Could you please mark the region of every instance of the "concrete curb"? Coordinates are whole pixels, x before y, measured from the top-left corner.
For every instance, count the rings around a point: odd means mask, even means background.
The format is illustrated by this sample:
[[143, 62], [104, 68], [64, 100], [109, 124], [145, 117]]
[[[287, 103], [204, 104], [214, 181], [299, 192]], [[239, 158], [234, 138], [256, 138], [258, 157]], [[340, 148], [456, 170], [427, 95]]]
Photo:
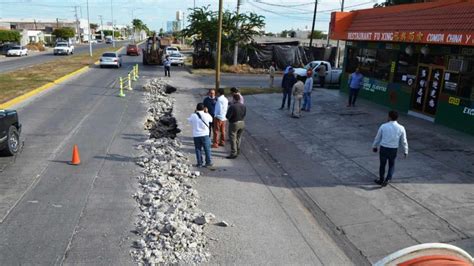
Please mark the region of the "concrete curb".
[[[72, 77], [80, 74], [84, 72], [90, 68], [91, 66], [88, 65], [63, 76], [53, 81], [43, 85], [35, 89], [17, 97], [10, 100], [4, 103], [0, 104], [0, 109], [6, 109], [10, 107], [21, 103], [40, 93], [49, 89], [55, 85], [57, 85], [66, 80]], [[99, 61], [95, 61], [92, 65], [98, 65]], [[118, 52], [123, 49], [125, 48], [123, 47], [120, 48], [116, 50]]]

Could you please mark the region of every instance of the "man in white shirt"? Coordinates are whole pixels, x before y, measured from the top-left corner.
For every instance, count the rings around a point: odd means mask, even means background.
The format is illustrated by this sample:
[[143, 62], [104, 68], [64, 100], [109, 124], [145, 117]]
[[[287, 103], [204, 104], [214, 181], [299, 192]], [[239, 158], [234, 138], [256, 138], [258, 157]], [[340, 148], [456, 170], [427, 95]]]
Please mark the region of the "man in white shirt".
[[[196, 110], [188, 119], [192, 127], [193, 137], [194, 143], [197, 162], [197, 167], [212, 167], [211, 154], [211, 146], [209, 134], [210, 128], [210, 124], [212, 121], [212, 116], [205, 112], [204, 111], [205, 108], [203, 103], [198, 103], [196, 109]], [[202, 156], [202, 152], [203, 148], [205, 155], [205, 166], [203, 163]]]
[[[390, 111], [388, 115], [389, 117], [389, 121], [381, 125], [375, 138], [373, 145], [373, 152], [377, 152], [380, 145], [380, 151], [379, 155], [380, 159], [379, 175], [379, 179], [374, 182], [380, 185], [385, 186], [389, 183], [392, 177], [394, 172], [395, 160], [397, 155], [398, 147], [402, 145], [404, 152], [405, 159], [408, 154], [408, 145], [405, 128], [397, 122], [398, 117], [398, 113], [395, 111]], [[388, 160], [389, 167], [386, 179], [385, 177], [385, 167]]]
[[218, 96], [214, 112], [213, 129], [213, 143], [212, 148], [217, 148], [220, 146], [224, 146], [225, 142], [225, 134], [226, 122], [227, 118], [226, 117], [228, 106], [228, 100], [224, 94], [224, 89], [220, 88], [216, 91]]

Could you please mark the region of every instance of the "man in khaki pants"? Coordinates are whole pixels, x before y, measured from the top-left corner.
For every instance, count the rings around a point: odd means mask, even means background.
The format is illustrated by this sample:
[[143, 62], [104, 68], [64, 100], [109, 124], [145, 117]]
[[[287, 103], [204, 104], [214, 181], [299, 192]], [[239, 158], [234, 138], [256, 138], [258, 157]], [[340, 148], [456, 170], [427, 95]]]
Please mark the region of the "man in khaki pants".
[[227, 112], [226, 117], [229, 122], [229, 133], [231, 145], [231, 154], [225, 158], [232, 159], [237, 158], [240, 153], [241, 136], [244, 130], [245, 126], [244, 120], [246, 115], [246, 107], [240, 101], [240, 94], [234, 94], [233, 97], [234, 104], [230, 105]]

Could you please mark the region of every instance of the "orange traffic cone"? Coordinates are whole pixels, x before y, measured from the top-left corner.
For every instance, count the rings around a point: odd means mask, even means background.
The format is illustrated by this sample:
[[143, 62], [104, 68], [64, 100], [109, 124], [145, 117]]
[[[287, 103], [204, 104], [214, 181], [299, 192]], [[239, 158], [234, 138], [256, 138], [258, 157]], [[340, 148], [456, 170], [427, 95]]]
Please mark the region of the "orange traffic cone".
[[72, 157], [72, 161], [69, 163], [72, 165], [79, 165], [80, 163], [80, 157], [78, 147], [77, 145], [74, 145], [73, 150]]

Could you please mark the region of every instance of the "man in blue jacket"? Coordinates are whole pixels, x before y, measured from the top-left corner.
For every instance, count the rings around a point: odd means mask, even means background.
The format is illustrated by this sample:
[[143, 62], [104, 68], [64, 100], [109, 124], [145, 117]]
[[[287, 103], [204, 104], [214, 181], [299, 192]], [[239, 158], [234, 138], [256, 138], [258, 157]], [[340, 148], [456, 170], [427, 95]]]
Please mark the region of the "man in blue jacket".
[[282, 82], [282, 86], [283, 90], [282, 89], [283, 96], [282, 103], [280, 109], [281, 111], [284, 107], [286, 99], [288, 99], [287, 102], [287, 107], [288, 111], [290, 109], [291, 101], [291, 95], [293, 86], [297, 81], [294, 74], [294, 69], [290, 66], [288, 73], [283, 76]]
[[359, 92], [362, 85], [364, 76], [360, 73], [360, 69], [356, 68], [355, 72], [350, 75], [348, 83], [349, 87], [349, 101], [347, 107], [355, 107], [355, 103]]

